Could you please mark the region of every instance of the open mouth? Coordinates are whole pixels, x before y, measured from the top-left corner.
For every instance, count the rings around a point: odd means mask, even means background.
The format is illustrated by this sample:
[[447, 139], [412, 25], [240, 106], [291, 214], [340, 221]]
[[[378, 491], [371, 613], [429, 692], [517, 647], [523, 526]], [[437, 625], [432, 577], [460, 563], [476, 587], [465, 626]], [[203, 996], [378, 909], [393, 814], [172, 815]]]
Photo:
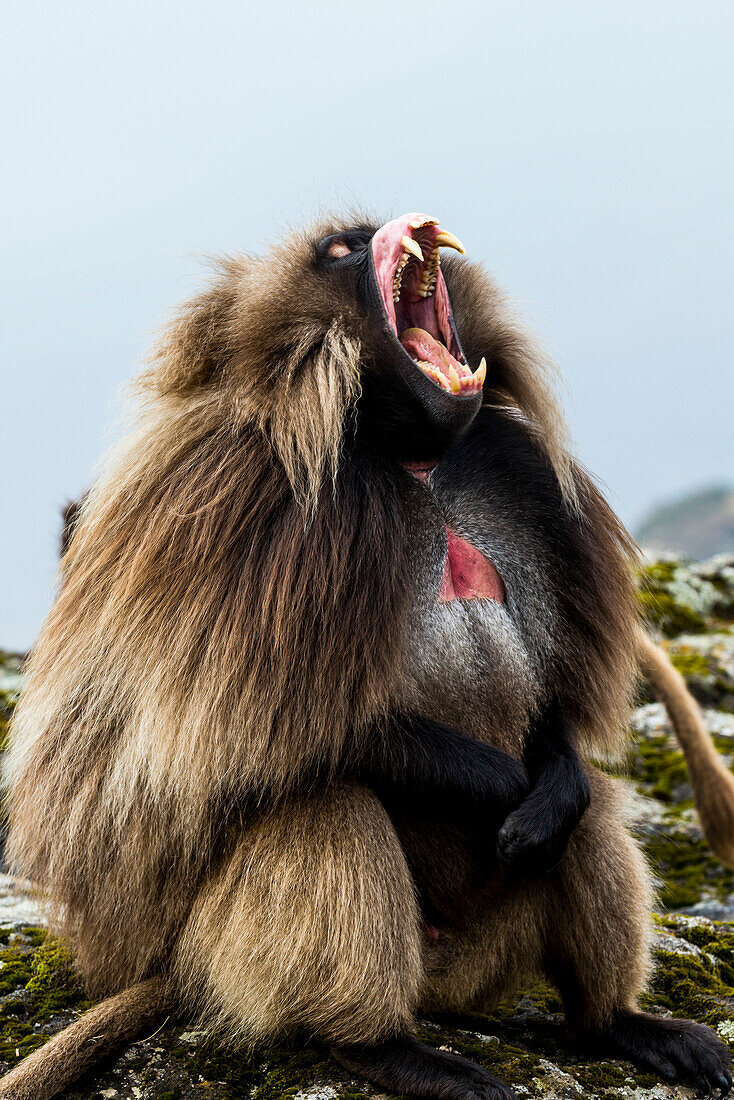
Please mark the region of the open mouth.
[[473, 373], [464, 357], [455, 329], [447, 287], [440, 266], [440, 247], [451, 247], [464, 254], [463, 244], [451, 234], [440, 230], [438, 220], [413, 212], [387, 223], [372, 238], [372, 252], [376, 277], [388, 322], [401, 346], [421, 371], [439, 388], [452, 395], [473, 397], [481, 391], [486, 375], [486, 362], [484, 358]]

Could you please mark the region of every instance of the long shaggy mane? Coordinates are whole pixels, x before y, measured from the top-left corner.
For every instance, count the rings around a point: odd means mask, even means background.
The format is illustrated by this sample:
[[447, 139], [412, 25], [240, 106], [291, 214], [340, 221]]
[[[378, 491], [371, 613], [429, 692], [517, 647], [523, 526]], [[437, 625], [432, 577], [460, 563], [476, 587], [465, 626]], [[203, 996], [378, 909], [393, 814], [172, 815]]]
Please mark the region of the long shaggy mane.
[[[16, 712], [10, 758], [10, 862], [45, 890], [60, 929], [74, 944], [80, 969], [94, 993], [120, 989], [161, 969], [200, 885], [234, 841], [243, 820], [259, 803], [283, 797], [308, 776], [333, 774], [349, 737], [358, 741], [391, 704], [412, 584], [403, 549], [409, 541], [399, 497], [399, 479], [375, 457], [367, 468], [352, 443], [366, 316], [352, 299], [334, 299], [333, 287], [310, 266], [312, 234], [295, 235], [264, 259], [240, 257], [223, 260], [212, 285], [172, 318], [138, 384], [135, 427], [109, 456], [82, 509], [62, 563], [59, 592], [27, 667], [27, 684]], [[588, 604], [581, 589], [569, 593], [569, 606], [590, 646], [576, 645], [564, 668], [581, 685], [594, 683], [593, 703], [577, 702], [586, 725], [601, 728], [618, 709], [633, 656], [619, 653], [629, 634], [625, 536], [591, 483], [573, 471], [553, 394], [536, 372], [537, 361], [488, 285], [467, 265], [448, 276], [468, 352], [477, 349], [497, 366], [497, 385], [533, 422], [572, 509], [578, 507], [578, 540], [589, 560], [598, 557], [610, 567], [600, 580], [602, 600]]]

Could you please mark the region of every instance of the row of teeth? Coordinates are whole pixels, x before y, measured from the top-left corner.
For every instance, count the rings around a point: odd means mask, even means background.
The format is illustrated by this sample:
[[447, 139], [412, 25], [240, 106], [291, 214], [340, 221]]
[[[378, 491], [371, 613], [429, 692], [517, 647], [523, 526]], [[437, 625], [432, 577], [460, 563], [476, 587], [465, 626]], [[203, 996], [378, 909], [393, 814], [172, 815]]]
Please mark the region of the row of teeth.
[[482, 389], [486, 376], [486, 359], [483, 357], [477, 370], [473, 373], [468, 373], [462, 377], [458, 373], [454, 367], [450, 364], [448, 378], [430, 362], [416, 360], [417, 364], [426, 375], [443, 389], [454, 394], [463, 393], [477, 393]]
[[393, 301], [397, 304], [400, 296], [401, 288], [401, 284], [403, 272], [410, 259], [410, 255], [408, 251], [404, 251], [397, 265], [393, 281]]
[[[393, 280], [393, 300], [396, 305], [400, 297], [402, 278], [405, 269], [411, 258], [415, 257], [423, 266], [417, 290], [418, 295], [424, 299], [429, 297], [434, 291], [440, 263], [439, 247], [451, 247], [463, 254], [465, 250], [460, 241], [452, 234], [442, 231], [436, 237], [428, 260], [424, 261], [423, 252], [418, 242], [408, 235], [404, 235], [401, 239], [403, 251], [397, 265]], [[421, 222], [419, 226], [412, 222], [411, 226], [416, 229], [427, 223]], [[438, 224], [432, 221], [431, 224]]]
[[439, 250], [437, 246], [433, 250], [428, 260], [424, 266], [418, 288], [418, 293], [423, 299], [428, 297], [434, 292], [440, 261]]
[[[453, 234], [442, 231], [434, 238], [431, 254], [425, 262], [420, 244], [414, 239], [406, 234], [401, 239], [403, 251], [397, 265], [393, 281], [393, 300], [397, 305], [400, 295], [403, 274], [412, 256], [423, 265], [417, 289], [418, 295], [422, 298], [427, 298], [434, 292], [440, 264], [440, 247], [452, 247], [464, 255], [465, 251], [463, 244]], [[453, 365], [449, 365], [448, 377], [430, 362], [418, 360], [415, 362], [427, 376], [446, 392], [470, 394], [481, 392], [486, 376], [486, 359], [482, 358], [480, 365], [473, 374], [466, 368], [466, 374], [460, 376]], [[415, 230], [429, 224], [438, 225], [436, 219], [424, 218], [411, 220], [410, 227]]]

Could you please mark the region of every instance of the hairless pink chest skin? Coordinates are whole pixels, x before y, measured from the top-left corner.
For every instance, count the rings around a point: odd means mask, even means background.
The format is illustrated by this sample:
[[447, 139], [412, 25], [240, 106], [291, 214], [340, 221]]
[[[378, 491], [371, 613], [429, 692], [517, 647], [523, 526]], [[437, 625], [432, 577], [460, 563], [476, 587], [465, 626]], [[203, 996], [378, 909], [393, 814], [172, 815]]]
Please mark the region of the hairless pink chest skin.
[[455, 599], [488, 599], [500, 602], [504, 602], [504, 585], [496, 568], [478, 549], [447, 526], [446, 530], [448, 545], [439, 600], [443, 602], [449, 602]]
[[[446, 526], [447, 548], [441, 587], [438, 598], [439, 602], [445, 603], [458, 599], [488, 599], [503, 603], [505, 598], [504, 584], [500, 575], [495, 566], [474, 546], [467, 540], [458, 535], [452, 528]], [[435, 463], [423, 465], [415, 464], [406, 464], [406, 469], [422, 481], [426, 481], [431, 470], [436, 464]]]

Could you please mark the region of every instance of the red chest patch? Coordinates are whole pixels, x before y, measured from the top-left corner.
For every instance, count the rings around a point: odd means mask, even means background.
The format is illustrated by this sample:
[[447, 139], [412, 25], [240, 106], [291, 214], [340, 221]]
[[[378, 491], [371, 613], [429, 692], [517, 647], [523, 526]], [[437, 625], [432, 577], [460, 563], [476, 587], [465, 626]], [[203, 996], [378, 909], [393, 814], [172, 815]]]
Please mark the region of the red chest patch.
[[455, 599], [489, 599], [504, 603], [505, 592], [502, 580], [495, 566], [475, 547], [451, 529], [446, 527], [448, 546], [439, 598], [439, 602], [449, 602]]

